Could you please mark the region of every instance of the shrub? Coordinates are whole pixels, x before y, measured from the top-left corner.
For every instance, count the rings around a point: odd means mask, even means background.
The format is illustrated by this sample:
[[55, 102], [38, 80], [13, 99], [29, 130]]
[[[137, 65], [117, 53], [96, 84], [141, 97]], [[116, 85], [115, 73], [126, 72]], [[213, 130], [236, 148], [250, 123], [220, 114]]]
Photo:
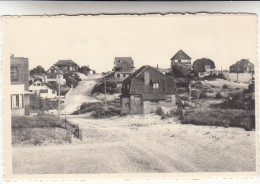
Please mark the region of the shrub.
[[216, 98], [221, 99], [219, 98], [223, 98], [224, 97], [220, 94], [222, 93], [217, 93], [216, 96]]
[[223, 89], [228, 89], [228, 85], [226, 84], [224, 84], [223, 87]]
[[199, 90], [195, 90], [191, 91], [191, 96], [195, 98], [199, 98], [199, 97], [201, 93]]
[[31, 95], [30, 99], [31, 103], [30, 104], [30, 108], [34, 110], [47, 111], [49, 111], [51, 109], [57, 109], [58, 105], [58, 102], [56, 101], [52, 101], [49, 99], [43, 99], [39, 97], [34, 96], [36, 95]]
[[205, 125], [212, 126], [234, 127], [240, 127], [245, 129], [246, 130], [251, 130], [255, 129], [255, 117], [254, 112], [249, 112], [242, 110], [231, 109], [227, 110], [217, 109], [218, 110], [199, 111], [200, 112], [187, 113], [183, 116], [182, 123], [185, 124]]
[[[106, 92], [110, 94], [119, 93], [120, 91], [119, 87], [118, 89], [117, 87], [117, 83], [113, 81], [106, 81]], [[104, 94], [105, 92], [105, 88], [104, 81], [102, 81], [98, 84], [96, 84], [91, 93], [92, 94], [96, 93], [100, 93]]]
[[207, 98], [207, 95], [205, 91], [202, 91], [199, 97], [200, 99]]

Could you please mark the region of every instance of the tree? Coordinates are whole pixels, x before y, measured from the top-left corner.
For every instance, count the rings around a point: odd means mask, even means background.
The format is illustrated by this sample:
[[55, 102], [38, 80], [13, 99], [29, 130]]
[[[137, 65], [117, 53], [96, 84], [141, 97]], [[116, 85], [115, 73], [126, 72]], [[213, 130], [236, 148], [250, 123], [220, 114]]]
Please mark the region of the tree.
[[172, 68], [172, 76], [176, 78], [192, 78], [191, 70], [189, 68], [182, 66], [173, 65]]
[[34, 68], [31, 70], [30, 71], [31, 76], [32, 75], [37, 74], [41, 74], [46, 72], [44, 68], [42, 66], [38, 65], [38, 66]]

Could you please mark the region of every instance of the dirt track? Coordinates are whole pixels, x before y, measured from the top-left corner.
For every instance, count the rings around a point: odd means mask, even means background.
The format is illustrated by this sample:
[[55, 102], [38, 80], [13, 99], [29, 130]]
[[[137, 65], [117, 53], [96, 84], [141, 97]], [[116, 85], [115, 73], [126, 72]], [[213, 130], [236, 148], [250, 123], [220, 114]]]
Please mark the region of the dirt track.
[[83, 131], [83, 140], [81, 141], [74, 139], [71, 145], [30, 147], [13, 148], [13, 163], [14, 173], [51, 173], [55, 174], [62, 173], [119, 173], [182, 172], [186, 172], [245, 171], [254, 171], [255, 167], [254, 136], [256, 132], [247, 132], [242, 129], [235, 128], [205, 127], [190, 125], [180, 125], [176, 119], [160, 120], [160, 117], [155, 115], [139, 115], [96, 120], [84, 115], [78, 116], [70, 116], [69, 120], [78, 125]]

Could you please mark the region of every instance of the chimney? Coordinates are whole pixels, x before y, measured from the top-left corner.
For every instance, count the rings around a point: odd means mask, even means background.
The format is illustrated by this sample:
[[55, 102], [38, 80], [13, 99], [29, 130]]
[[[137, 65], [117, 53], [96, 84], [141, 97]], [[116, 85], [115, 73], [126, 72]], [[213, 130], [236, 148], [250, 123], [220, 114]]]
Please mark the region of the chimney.
[[14, 58], [14, 54], [12, 54], [11, 53], [10, 58]]
[[150, 72], [146, 71], [144, 73], [144, 83], [145, 85], [149, 85], [150, 82], [150, 78], [149, 73]]
[[157, 65], [157, 69], [159, 69], [158, 64]]

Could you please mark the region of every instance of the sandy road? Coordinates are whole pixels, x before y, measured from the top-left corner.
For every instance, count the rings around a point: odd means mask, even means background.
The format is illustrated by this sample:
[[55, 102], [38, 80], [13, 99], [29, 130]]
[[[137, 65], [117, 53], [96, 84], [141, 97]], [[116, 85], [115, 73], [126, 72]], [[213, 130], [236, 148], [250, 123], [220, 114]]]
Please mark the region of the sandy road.
[[66, 145], [48, 146], [13, 148], [13, 163], [14, 173], [54, 173], [52, 174], [65, 173], [145, 173], [186, 172], [249, 171], [254, 171], [255, 167], [254, 136], [254, 132], [249, 132], [236, 128], [229, 128], [203, 127], [191, 125], [180, 125], [176, 119], [161, 120], [159, 116], [153, 115], [140, 115], [121, 117], [116, 117], [105, 119], [93, 119], [87, 115], [82, 115], [78, 116], [68, 116], [69, 120], [74, 123], [79, 125], [83, 132], [83, 141], [73, 139], [72, 144]]
[[64, 113], [71, 114], [79, 108], [83, 102], [94, 102], [99, 101], [94, 98], [90, 96], [92, 90], [96, 84], [96, 79], [101, 78], [101, 75], [97, 74], [93, 75], [90, 75], [83, 80], [79, 82], [78, 86], [72, 90], [72, 92], [68, 96], [65, 101], [65, 109], [61, 112]]

